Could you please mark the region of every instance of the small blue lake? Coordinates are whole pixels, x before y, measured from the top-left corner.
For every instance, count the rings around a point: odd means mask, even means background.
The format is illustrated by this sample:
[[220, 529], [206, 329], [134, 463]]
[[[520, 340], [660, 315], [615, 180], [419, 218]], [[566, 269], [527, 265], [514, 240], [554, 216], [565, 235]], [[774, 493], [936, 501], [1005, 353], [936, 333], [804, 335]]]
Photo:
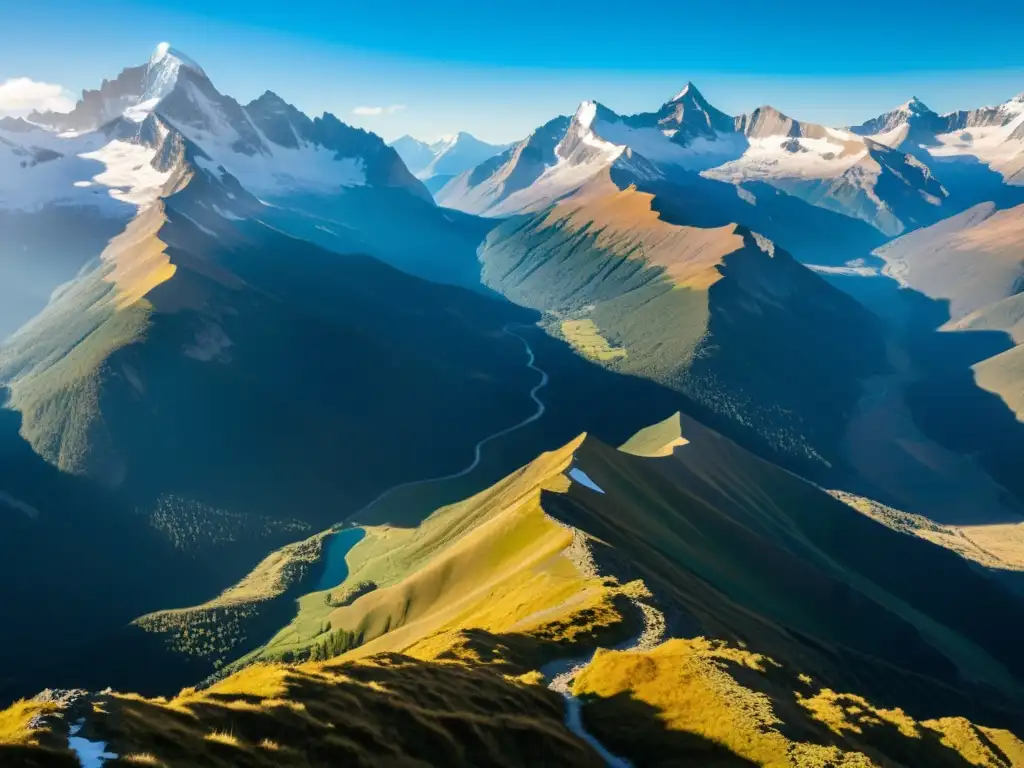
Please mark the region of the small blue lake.
[[361, 528], [356, 527], [344, 529], [330, 536], [324, 544], [323, 557], [324, 569], [315, 590], [325, 590], [333, 588], [342, 583], [348, 576], [347, 554], [355, 545], [365, 537], [365, 531]]

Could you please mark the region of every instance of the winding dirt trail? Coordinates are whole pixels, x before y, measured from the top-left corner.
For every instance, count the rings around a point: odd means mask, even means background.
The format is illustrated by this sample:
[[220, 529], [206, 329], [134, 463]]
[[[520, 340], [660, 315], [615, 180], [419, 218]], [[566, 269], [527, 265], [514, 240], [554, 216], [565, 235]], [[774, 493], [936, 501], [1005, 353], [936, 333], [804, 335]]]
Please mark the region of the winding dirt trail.
[[520, 326], [516, 324], [508, 324], [501, 330], [506, 334], [512, 336], [522, 342], [527, 354], [527, 367], [540, 374], [540, 380], [529, 390], [529, 396], [536, 406], [532, 413], [518, 422], [486, 436], [475, 444], [472, 459], [464, 468], [449, 474], [405, 482], [388, 488], [358, 510], [347, 517], [345, 522], [356, 522], [358, 517], [393, 493], [400, 490], [464, 477], [472, 472], [481, 464], [483, 447], [491, 442], [514, 432], [540, 419], [546, 411], [546, 406], [538, 394], [550, 382], [548, 373], [536, 365], [536, 356], [528, 341], [513, 329]]
[[[581, 717], [582, 703], [572, 692], [574, 680], [593, 660], [596, 650], [585, 656], [551, 662], [540, 670], [549, 681], [547, 688], [563, 696], [566, 701], [566, 725], [573, 733], [586, 742], [596, 751], [610, 768], [632, 768], [632, 764], [624, 758], [614, 755], [595, 737], [586, 730]], [[644, 625], [640, 633], [615, 647], [615, 651], [648, 651], [659, 645], [664, 639], [666, 631], [665, 615], [642, 597], [638, 596], [629, 598], [633, 604], [641, 613]], [[575, 552], [570, 556], [584, 574], [597, 576], [597, 569], [586, 541], [586, 534], [573, 527], [573, 543], [569, 548]]]

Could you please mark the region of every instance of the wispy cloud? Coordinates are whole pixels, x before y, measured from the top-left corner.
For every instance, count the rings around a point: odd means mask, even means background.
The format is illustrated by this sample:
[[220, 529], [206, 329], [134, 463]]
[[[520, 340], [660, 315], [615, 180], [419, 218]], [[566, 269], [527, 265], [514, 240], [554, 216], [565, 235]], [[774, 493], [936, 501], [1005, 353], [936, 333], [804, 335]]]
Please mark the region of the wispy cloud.
[[66, 112], [74, 108], [74, 102], [69, 98], [65, 89], [60, 85], [36, 81], [22, 77], [0, 81], [0, 115], [25, 115], [34, 110]]
[[363, 116], [377, 116], [396, 113], [402, 111], [407, 107], [403, 104], [397, 104], [388, 106], [357, 106], [352, 110], [353, 114]]

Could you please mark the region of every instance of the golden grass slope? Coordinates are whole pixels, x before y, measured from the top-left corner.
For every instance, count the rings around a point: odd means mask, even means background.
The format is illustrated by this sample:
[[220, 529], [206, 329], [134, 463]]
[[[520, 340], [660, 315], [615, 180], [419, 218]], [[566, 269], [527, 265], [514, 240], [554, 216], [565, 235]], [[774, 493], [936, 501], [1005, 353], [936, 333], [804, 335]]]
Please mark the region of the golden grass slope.
[[[349, 576], [333, 590], [344, 592], [347, 586], [370, 582], [378, 587], [340, 608], [328, 603], [325, 592], [315, 592], [300, 599], [298, 616], [254, 656], [272, 659], [307, 648], [322, 639], [327, 627], [355, 632], [363, 643], [346, 658], [386, 651], [409, 651], [427, 639], [468, 628], [494, 633], [510, 632], [533, 633], [555, 642], [573, 643], [578, 636], [609, 631], [622, 621], [612, 606], [619, 587], [581, 572], [566, 553], [573, 541], [573, 531], [550, 518], [540, 506], [542, 492], [565, 492], [570, 484], [564, 475], [583, 436], [558, 450], [545, 454], [496, 485], [467, 500], [438, 510], [414, 529], [368, 525], [365, 538], [348, 553]], [[569, 615], [588, 615], [582, 626], [567, 621]], [[421, 646], [416, 655], [430, 655]]]
[[[939, 768], [1020, 766], [1024, 742], [1006, 730], [980, 728], [959, 717], [919, 722], [899, 709], [880, 709], [858, 695], [839, 693], [760, 654], [700, 637], [670, 640], [650, 652], [599, 652], [575, 682], [574, 693], [586, 697], [585, 725], [615, 753], [632, 755], [637, 765], [660, 766], [687, 764], [706, 766], [738, 766], [864, 768], [871, 766], [897, 766]], [[651, 709], [665, 725], [664, 729], [652, 727]]]
[[123, 472], [119, 458], [104, 453], [105, 428], [99, 402], [99, 380], [104, 364], [115, 351], [143, 339], [148, 329], [153, 306], [146, 296], [177, 273], [166, 252], [166, 244], [159, 235], [167, 221], [165, 204], [159, 201], [143, 209], [121, 234], [111, 240], [94, 271], [73, 283], [51, 302], [46, 311], [20, 329], [5, 346], [4, 358], [0, 360], [0, 378], [10, 380], [10, 406], [23, 414], [22, 434], [36, 452], [61, 469], [74, 474], [91, 474], [112, 485], [119, 483]]
[[830, 494], [858, 511], [892, 529], [914, 535], [955, 552], [963, 557], [988, 568], [1016, 571], [1024, 570], [1024, 523], [994, 523], [982, 525], [948, 525], [937, 523], [926, 517], [902, 511], [863, 496], [840, 490], [828, 490]]
[[621, 446], [618, 450], [632, 455], [652, 458], [672, 455], [674, 448], [685, 445], [689, 442], [683, 435], [680, 414], [676, 412], [664, 420], [648, 427], [641, 429]]
[[[1024, 766], [1024, 742], [1008, 730], [974, 725], [952, 709], [938, 717], [921, 717], [865, 694], [884, 677], [889, 696], [943, 691], [913, 671], [867, 662], [845, 617], [867, 624], [859, 629], [890, 644], [917, 642], [912, 654], [930, 654], [919, 633], [965, 672], [948, 700], [964, 702], [970, 676], [991, 674], [998, 666], [971, 642], [875, 585], [815, 542], [819, 515], [849, 512], [856, 531], [890, 531], [856, 514], [807, 483], [758, 459], [687, 418], [675, 415], [643, 431], [617, 451], [582, 436], [464, 502], [441, 508], [414, 529], [373, 526], [349, 552], [347, 585], [373, 582], [379, 586], [343, 606], [328, 604], [322, 591], [302, 598], [299, 617], [263, 652], [268, 656], [309, 647], [325, 623], [361, 633], [363, 645], [333, 660], [300, 664], [256, 663], [201, 691], [188, 689], [169, 701], [114, 693], [93, 696], [85, 736], [104, 740], [120, 758], [107, 765], [210, 766], [600, 766], [599, 758], [564, 726], [564, 701], [543, 686], [542, 664], [561, 656], [585, 659], [596, 646], [613, 646], [637, 634], [624, 597], [650, 587], [674, 637], [653, 649], [599, 651], [575, 680], [573, 692], [584, 700], [584, 724], [607, 748], [639, 765], [947, 768]], [[23, 705], [0, 715], [1, 733], [37, 758], [44, 736], [25, 733], [29, 715]], [[574, 465], [583, 468], [605, 493], [580, 485], [566, 475]], [[582, 522], [599, 534], [585, 559], [579, 552]], [[274, 579], [253, 579], [242, 595], [263, 594]], [[898, 612], [914, 628], [896, 624], [886, 611]], [[619, 579], [595, 573], [609, 564]], [[685, 433], [690, 442], [666, 453]], [[52, 725], [49, 744], [61, 733]]]
[[605, 174], [568, 200], [558, 204], [547, 214], [542, 226], [558, 226], [571, 232], [586, 229], [598, 233], [594, 245], [598, 249], [644, 259], [651, 265], [664, 268], [666, 274], [676, 285], [704, 291], [722, 277], [717, 268], [728, 254], [741, 250], [745, 244], [735, 225], [713, 228], [703, 228], [675, 225], [662, 220], [652, 206], [654, 195], [638, 191], [634, 184], [620, 190]]
[[[456, 662], [423, 662], [399, 656], [380, 656], [368, 661], [341, 665], [254, 666], [202, 692], [187, 690], [169, 701], [117, 694], [95, 696], [83, 736], [106, 741], [108, 750], [121, 756], [104, 764], [109, 768], [142, 764], [170, 768], [294, 768], [453, 766], [500, 768], [536, 765], [601, 766], [599, 757], [564, 727], [562, 698], [540, 686], [517, 682], [489, 669]], [[0, 750], [0, 764], [13, 768]]]

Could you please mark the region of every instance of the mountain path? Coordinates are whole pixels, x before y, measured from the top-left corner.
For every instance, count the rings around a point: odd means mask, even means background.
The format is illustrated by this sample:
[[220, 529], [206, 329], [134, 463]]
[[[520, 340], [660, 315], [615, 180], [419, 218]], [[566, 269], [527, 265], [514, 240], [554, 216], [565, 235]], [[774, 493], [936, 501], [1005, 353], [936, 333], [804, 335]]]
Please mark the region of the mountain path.
[[[609, 768], [633, 768], [631, 762], [612, 753], [598, 739], [588, 732], [582, 722], [582, 702], [571, 691], [575, 679], [593, 660], [596, 650], [587, 656], [551, 662], [539, 671], [551, 680], [546, 687], [566, 698], [566, 725], [573, 733], [586, 742], [599, 754]], [[644, 626], [638, 635], [616, 646], [614, 651], [651, 651], [665, 639], [666, 621], [663, 613], [640, 597], [630, 597], [631, 603], [641, 611]], [[573, 541], [565, 552], [585, 576], [599, 575], [584, 532], [570, 526], [565, 526], [573, 531]]]
[[394, 492], [407, 488], [456, 479], [466, 476], [476, 469], [481, 464], [483, 447], [492, 441], [516, 431], [540, 419], [546, 411], [546, 406], [539, 396], [539, 392], [549, 383], [549, 374], [536, 364], [536, 356], [528, 341], [513, 330], [518, 324], [509, 323], [502, 328], [502, 332], [521, 341], [527, 353], [527, 367], [539, 373], [541, 377], [538, 383], [531, 387], [529, 394], [536, 406], [534, 412], [518, 422], [486, 436], [475, 444], [473, 458], [467, 466], [462, 469], [450, 474], [403, 482], [385, 490], [372, 500], [346, 518], [344, 522], [351, 522]]

